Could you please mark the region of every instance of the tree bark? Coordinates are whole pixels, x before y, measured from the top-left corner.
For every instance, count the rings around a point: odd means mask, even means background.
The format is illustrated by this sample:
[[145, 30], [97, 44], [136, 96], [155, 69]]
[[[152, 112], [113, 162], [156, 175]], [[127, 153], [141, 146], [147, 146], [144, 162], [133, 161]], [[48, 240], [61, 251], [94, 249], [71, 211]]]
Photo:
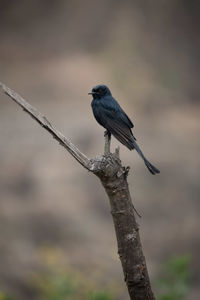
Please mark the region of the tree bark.
[[146, 264], [145, 258], [143, 254], [139, 233], [139, 228], [136, 221], [134, 213], [134, 208], [129, 191], [127, 179], [129, 167], [126, 168], [122, 166], [117, 152], [103, 157], [99, 162], [95, 162], [95, 168], [93, 171], [100, 179], [110, 200], [111, 212], [115, 228], [116, 236], [117, 237], [118, 251], [122, 266], [124, 275], [124, 279], [126, 283], [130, 297], [130, 299], [139, 300], [145, 300], [143, 299], [151, 300], [155, 299], [151, 287]]
[[129, 191], [127, 180], [129, 169], [122, 166], [119, 156], [119, 148], [115, 150], [115, 153], [110, 153], [110, 136], [105, 134], [105, 151], [104, 155], [89, 159], [63, 135], [53, 127], [49, 121], [39, 112], [34, 108], [19, 95], [0, 82], [0, 86], [6, 94], [16, 102], [58, 141], [82, 166], [97, 176], [98, 176], [110, 200], [111, 212], [115, 228], [118, 247], [118, 252], [122, 266], [125, 280], [131, 300], [154, 300], [155, 298], [151, 289], [145, 258], [143, 254], [141, 242], [140, 241], [139, 230], [134, 213], [134, 208]]

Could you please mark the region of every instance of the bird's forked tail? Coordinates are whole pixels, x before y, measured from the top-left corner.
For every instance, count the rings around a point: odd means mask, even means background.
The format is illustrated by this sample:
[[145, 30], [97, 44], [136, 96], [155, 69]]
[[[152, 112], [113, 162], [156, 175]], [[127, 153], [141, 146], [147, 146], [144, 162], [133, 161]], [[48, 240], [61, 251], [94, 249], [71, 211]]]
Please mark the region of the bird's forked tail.
[[145, 164], [148, 169], [151, 173], [152, 174], [154, 175], [159, 173], [161, 172], [146, 159], [138, 145], [134, 139], [132, 141], [133, 146], [140, 156], [144, 161]]

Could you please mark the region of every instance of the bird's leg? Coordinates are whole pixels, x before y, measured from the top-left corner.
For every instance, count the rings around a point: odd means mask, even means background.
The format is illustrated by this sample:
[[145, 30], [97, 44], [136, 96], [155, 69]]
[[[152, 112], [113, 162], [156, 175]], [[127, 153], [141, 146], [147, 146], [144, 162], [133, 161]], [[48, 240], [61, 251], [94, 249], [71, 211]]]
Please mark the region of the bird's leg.
[[104, 133], [105, 141], [104, 151], [104, 155], [106, 155], [110, 154], [110, 146], [111, 138], [111, 134], [107, 129]]
[[107, 130], [105, 130], [104, 133], [104, 137], [105, 137], [111, 133]]

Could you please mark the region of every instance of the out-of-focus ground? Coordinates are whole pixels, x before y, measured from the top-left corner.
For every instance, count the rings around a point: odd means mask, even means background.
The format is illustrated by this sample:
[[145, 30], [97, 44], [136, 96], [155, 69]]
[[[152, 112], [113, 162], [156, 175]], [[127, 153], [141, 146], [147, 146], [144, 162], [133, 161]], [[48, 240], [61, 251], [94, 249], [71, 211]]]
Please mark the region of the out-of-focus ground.
[[[151, 176], [136, 153], [120, 147], [122, 161], [126, 165], [130, 165], [129, 184], [135, 206], [143, 216], [139, 221], [142, 241], [152, 282], [159, 276], [160, 266], [167, 259], [175, 255], [191, 254], [191, 287], [187, 300], [199, 299], [200, 291], [199, 229], [200, 225], [199, 216], [200, 125], [199, 121], [200, 103], [199, 67], [200, 31], [198, 1], [106, 1], [38, 1], [0, 1], [0, 80], [17, 91], [49, 118], [53, 124], [89, 157], [102, 154], [104, 145], [103, 130], [94, 120], [90, 106], [91, 98], [86, 94], [96, 84], [105, 82], [135, 124], [134, 134], [145, 154], [161, 171], [160, 176]], [[121, 266], [118, 258], [115, 236], [107, 197], [98, 179], [86, 171], [40, 127], [7, 97], [1, 93], [0, 101], [0, 289], [11, 293], [18, 299], [39, 299], [31, 284], [32, 275], [46, 268], [41, 252], [44, 248], [53, 253], [58, 253], [63, 264], [79, 271], [98, 285], [114, 289], [119, 299], [128, 299], [123, 281]], [[112, 149], [119, 144], [112, 140]]]

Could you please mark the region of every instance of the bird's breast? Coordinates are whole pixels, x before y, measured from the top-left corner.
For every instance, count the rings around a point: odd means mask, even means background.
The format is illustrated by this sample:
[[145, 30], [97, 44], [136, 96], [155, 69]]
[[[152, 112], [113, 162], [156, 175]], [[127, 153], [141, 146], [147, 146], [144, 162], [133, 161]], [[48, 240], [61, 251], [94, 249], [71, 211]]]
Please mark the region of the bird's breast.
[[103, 115], [102, 106], [100, 102], [101, 101], [94, 99], [96, 100], [93, 100], [91, 104], [94, 116], [98, 123], [104, 127], [105, 123], [104, 125], [104, 120]]

